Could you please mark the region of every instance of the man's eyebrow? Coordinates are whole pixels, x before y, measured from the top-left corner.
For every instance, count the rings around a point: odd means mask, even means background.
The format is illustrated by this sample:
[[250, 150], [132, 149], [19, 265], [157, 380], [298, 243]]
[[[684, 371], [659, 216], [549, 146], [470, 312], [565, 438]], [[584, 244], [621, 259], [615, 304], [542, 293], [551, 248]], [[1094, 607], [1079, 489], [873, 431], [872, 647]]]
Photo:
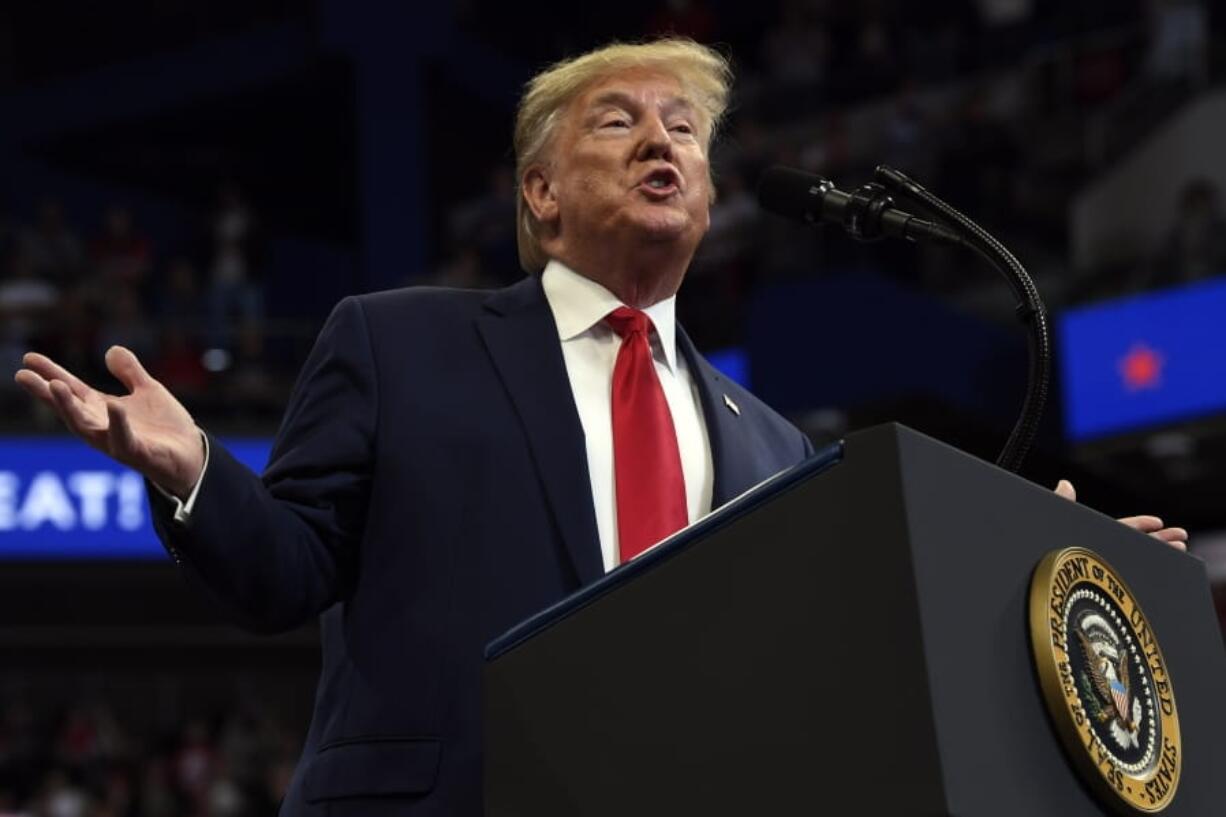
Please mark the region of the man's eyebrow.
[[[626, 108], [637, 108], [640, 104], [638, 99], [633, 95], [623, 91], [611, 90], [603, 93], [593, 99], [590, 105], [592, 109], [610, 106]], [[667, 113], [680, 110], [691, 112], [695, 110], [695, 106], [688, 97], [679, 95], [667, 98], [662, 106]]]

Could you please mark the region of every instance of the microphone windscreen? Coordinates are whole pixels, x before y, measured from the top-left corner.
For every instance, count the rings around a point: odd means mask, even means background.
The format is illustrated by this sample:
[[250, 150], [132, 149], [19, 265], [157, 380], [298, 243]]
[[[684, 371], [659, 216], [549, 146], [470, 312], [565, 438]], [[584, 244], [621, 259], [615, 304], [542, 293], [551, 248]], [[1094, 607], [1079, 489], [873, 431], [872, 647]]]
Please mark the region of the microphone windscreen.
[[804, 221], [808, 220], [808, 215], [816, 206], [820, 206], [820, 200], [813, 189], [824, 183], [824, 179], [817, 175], [781, 166], [772, 166], [761, 174], [757, 190], [759, 204], [766, 210], [788, 218]]

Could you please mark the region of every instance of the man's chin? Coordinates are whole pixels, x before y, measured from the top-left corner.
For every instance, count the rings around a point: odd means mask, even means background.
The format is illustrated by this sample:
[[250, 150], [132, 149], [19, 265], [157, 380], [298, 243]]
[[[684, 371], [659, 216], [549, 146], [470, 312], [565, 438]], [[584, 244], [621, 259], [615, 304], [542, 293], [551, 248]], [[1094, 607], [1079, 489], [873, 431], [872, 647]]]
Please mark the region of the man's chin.
[[651, 214], [645, 217], [637, 219], [632, 223], [629, 233], [636, 239], [653, 244], [667, 243], [691, 240], [692, 226], [688, 219], [676, 217], [672, 214]]

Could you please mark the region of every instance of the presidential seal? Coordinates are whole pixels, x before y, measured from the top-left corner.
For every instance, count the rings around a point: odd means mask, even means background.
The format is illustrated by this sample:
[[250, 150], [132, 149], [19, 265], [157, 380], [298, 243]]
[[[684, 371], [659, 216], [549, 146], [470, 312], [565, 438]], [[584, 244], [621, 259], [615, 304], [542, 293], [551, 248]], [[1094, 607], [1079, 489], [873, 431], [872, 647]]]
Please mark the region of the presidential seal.
[[1178, 715], [1168, 670], [1154, 632], [1128, 586], [1100, 556], [1083, 548], [1070, 548], [1049, 553], [1036, 568], [1030, 591], [1030, 636], [1041, 686], [1053, 722], [1074, 762], [1092, 788], [1123, 813], [1160, 813], [1175, 797], [1182, 764]]

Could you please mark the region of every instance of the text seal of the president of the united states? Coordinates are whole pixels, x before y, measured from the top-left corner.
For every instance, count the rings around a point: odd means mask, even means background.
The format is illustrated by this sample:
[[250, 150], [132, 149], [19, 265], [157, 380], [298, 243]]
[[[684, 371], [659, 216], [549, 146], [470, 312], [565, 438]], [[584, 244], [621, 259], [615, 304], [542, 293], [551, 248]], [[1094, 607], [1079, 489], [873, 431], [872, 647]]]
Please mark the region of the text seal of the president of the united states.
[[1036, 568], [1030, 591], [1030, 635], [1042, 690], [1057, 730], [1076, 765], [1099, 795], [1126, 811], [1153, 813], [1164, 810], [1175, 797], [1183, 761], [1177, 709], [1169, 671], [1154, 631], [1131, 590], [1115, 570], [1094, 552], [1079, 547], [1050, 552]]

